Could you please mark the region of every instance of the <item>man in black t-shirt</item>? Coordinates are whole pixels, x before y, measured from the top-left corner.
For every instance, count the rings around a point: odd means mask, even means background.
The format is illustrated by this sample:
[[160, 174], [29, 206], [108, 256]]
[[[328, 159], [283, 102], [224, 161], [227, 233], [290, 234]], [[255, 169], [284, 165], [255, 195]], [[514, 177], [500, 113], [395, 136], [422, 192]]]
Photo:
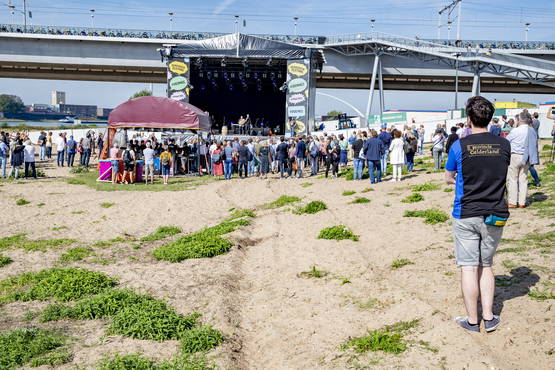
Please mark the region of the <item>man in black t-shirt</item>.
[[454, 142], [451, 147], [447, 163], [445, 176], [447, 184], [456, 184], [453, 212], [453, 231], [456, 263], [461, 267], [461, 283], [464, 301], [468, 316], [455, 318], [460, 326], [467, 330], [480, 332], [477, 303], [480, 296], [485, 330], [489, 332], [495, 330], [500, 322], [500, 318], [492, 312], [495, 287], [495, 281], [492, 269], [493, 257], [501, 238], [504, 224], [509, 216], [508, 205], [505, 199], [506, 181], [511, 154], [511, 147], [506, 139], [493, 135], [486, 130], [495, 110], [491, 102], [481, 96], [474, 96], [467, 101], [466, 110], [468, 121], [472, 128], [472, 134]]
[[288, 158], [288, 154], [289, 146], [285, 141], [285, 137], [281, 137], [280, 140], [280, 144], [277, 146], [276, 151], [276, 155], [280, 171], [280, 178], [284, 178], [284, 172]]

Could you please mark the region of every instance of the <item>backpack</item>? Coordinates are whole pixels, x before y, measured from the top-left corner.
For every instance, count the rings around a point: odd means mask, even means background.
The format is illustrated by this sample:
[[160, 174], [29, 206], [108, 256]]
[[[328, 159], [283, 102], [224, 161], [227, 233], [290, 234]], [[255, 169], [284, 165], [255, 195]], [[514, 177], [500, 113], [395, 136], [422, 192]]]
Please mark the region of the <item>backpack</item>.
[[123, 155], [123, 159], [124, 163], [130, 164], [133, 163], [133, 157], [131, 155], [130, 150], [125, 150]]

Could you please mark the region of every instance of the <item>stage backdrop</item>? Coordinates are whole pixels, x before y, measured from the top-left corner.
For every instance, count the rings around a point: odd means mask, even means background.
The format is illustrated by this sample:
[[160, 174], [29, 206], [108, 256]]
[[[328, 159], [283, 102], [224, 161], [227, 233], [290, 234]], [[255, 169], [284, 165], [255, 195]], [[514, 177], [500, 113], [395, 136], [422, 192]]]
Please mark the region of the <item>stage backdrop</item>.
[[314, 68], [311, 68], [310, 59], [300, 59], [298, 60], [288, 60], [287, 65], [287, 85], [288, 85], [286, 97], [286, 132], [290, 132], [289, 122], [289, 118], [294, 118], [296, 121], [296, 133], [303, 133], [308, 134], [312, 128], [314, 123], [313, 121], [315, 105], [315, 79]]
[[167, 64], [167, 79], [168, 83], [167, 90], [167, 96], [171, 99], [188, 103], [191, 88], [190, 79], [190, 58], [169, 58]]

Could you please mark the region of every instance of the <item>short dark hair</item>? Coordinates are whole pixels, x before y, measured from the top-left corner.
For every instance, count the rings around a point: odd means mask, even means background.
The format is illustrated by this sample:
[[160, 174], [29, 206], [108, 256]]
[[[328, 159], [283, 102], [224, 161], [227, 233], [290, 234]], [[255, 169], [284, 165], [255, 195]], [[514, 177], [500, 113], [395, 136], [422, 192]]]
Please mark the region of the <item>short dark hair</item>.
[[495, 109], [493, 105], [490, 101], [483, 97], [479, 96], [475, 96], [468, 99], [466, 103], [466, 113], [470, 120], [474, 126], [483, 128], [487, 127], [491, 120], [493, 116]]
[[452, 128], [451, 126], [451, 131], [452, 133], [456, 133], [457, 131], [457, 127], [453, 126]]

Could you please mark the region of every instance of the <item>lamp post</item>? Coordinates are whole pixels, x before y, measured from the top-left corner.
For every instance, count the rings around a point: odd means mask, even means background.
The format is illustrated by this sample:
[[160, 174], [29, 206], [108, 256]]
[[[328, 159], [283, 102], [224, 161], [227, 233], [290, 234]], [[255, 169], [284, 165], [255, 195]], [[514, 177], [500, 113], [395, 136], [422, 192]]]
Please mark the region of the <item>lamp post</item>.
[[294, 23], [294, 36], [297, 37], [297, 28], [299, 17], [293, 17]]
[[526, 43], [528, 40], [528, 36], [529, 26], [532, 24], [530, 23], [525, 23], [525, 39]]
[[89, 12], [90, 12], [91, 20], [91, 28], [94, 28], [94, 23], [95, 9], [90, 9]]
[[173, 19], [174, 13], [172, 12], [168, 12], [169, 18], [169, 29], [171, 33], [173, 30]]
[[371, 31], [370, 29], [371, 35], [371, 36], [373, 35], [375, 22], [377, 20], [373, 19], [370, 19], [371, 27]]
[[240, 16], [238, 15], [234, 15], [235, 21], [235, 33], [238, 33], [238, 21]]
[[10, 8], [11, 20], [11, 24], [15, 24], [15, 6], [10, 3], [8, 6], [9, 10]]

